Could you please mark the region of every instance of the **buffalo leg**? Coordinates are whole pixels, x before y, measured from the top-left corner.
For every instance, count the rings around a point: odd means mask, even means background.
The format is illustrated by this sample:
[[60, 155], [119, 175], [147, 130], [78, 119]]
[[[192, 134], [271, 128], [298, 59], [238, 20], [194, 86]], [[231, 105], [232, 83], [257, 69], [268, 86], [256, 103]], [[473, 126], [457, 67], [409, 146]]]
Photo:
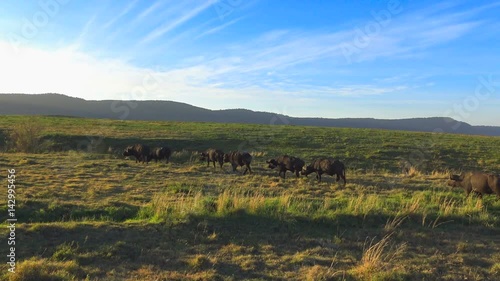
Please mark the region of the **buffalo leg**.
[[253, 173], [249, 164], [245, 164], [246, 166], [246, 168], [243, 174], [246, 174], [247, 171], [249, 171], [249, 173]]
[[346, 180], [344, 175], [342, 174], [337, 174], [336, 177], [336, 182], [340, 182], [338, 181], [342, 178], [345, 186], [346, 184]]
[[300, 176], [299, 172], [301, 171], [297, 170], [295, 172], [297, 178], [301, 177]]
[[317, 176], [318, 182], [321, 182], [321, 174], [323, 173], [317, 172]]
[[286, 170], [280, 169], [279, 172], [279, 176], [283, 178], [284, 180], [285, 178]]

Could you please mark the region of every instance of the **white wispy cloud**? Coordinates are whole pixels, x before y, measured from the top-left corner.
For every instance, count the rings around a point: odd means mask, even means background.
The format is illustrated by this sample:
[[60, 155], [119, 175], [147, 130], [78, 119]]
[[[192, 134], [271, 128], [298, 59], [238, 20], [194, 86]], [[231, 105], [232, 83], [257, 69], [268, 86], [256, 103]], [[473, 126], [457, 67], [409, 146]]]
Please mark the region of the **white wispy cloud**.
[[101, 28], [106, 29], [113, 25], [114, 23], [127, 14], [134, 8], [139, 0], [135, 0], [131, 2], [126, 6], [124, 7], [122, 11], [108, 21], [103, 24]]
[[[462, 37], [468, 33], [485, 25], [486, 21], [469, 20], [467, 15], [457, 16], [457, 13], [442, 14], [446, 6], [442, 6], [439, 15], [432, 13], [423, 18], [417, 17], [421, 11], [409, 13], [393, 18], [386, 27], [381, 27], [379, 32], [374, 34], [360, 33], [366, 27], [362, 25], [355, 28], [331, 33], [320, 33], [289, 30], [277, 30], [265, 34], [253, 41], [248, 42], [226, 55], [226, 64], [232, 65], [240, 72], [252, 72], [282, 68], [288, 68], [300, 64], [319, 61], [328, 62], [333, 66], [345, 67], [352, 63], [356, 63], [383, 58], [395, 59], [422, 56], [429, 49], [440, 44], [444, 44]], [[234, 62], [234, 53], [242, 60]], [[361, 46], [356, 44], [359, 40], [367, 42]], [[223, 61], [219, 56], [217, 63]], [[369, 21], [365, 24], [374, 23]]]
[[209, 0], [200, 5], [197, 5], [191, 9], [184, 12], [181, 16], [176, 18], [172, 21], [168, 22], [164, 24], [152, 31], [144, 37], [141, 41], [141, 43], [146, 43], [151, 41], [178, 27], [187, 21], [193, 18], [208, 8], [213, 4], [214, 4], [214, 0]]
[[375, 95], [379, 95], [391, 93], [401, 91], [407, 89], [407, 86], [402, 85], [393, 87], [384, 87], [373, 85], [351, 85], [347, 86], [343, 86], [339, 88], [332, 88], [327, 91], [330, 95], [341, 96], [358, 96]]
[[133, 19], [131, 23], [132, 25], [138, 22], [144, 21], [143, 20], [154, 12], [160, 9], [162, 5], [165, 2], [161, 1], [156, 1], [146, 9], [140, 13]]
[[242, 19], [241, 16], [240, 18], [234, 19], [226, 23], [212, 28], [203, 32], [195, 37], [195, 39], [198, 39], [208, 35], [216, 33], [236, 23]]

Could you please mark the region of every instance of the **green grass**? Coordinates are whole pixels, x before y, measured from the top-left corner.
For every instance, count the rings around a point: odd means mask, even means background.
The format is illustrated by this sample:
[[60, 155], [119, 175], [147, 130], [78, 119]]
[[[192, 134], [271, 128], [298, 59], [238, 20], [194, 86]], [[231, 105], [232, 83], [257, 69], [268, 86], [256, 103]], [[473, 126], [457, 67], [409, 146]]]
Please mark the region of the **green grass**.
[[[6, 263], [0, 266], [0, 279], [11, 280], [348, 280], [493, 280], [499, 277], [499, 232], [500, 203], [492, 196], [465, 198], [463, 191], [446, 186], [447, 173], [467, 169], [500, 172], [500, 138], [490, 137], [357, 129], [176, 122], [119, 121], [75, 118], [35, 117], [43, 127], [44, 153], [1, 153], [0, 166], [16, 169], [16, 212], [19, 219], [16, 230], [17, 275], [8, 274]], [[347, 186], [338, 185], [332, 177], [325, 176], [322, 183], [316, 183], [314, 176], [297, 178], [288, 172], [286, 181], [277, 177], [277, 171], [266, 169], [265, 159], [284, 153], [299, 156], [307, 162], [320, 155], [337, 157], [347, 165]], [[245, 176], [231, 172], [227, 163], [222, 171], [198, 161], [197, 152], [209, 147], [220, 147], [226, 151], [240, 148], [254, 153], [253, 174]], [[170, 164], [160, 163], [138, 164], [119, 155], [124, 146], [135, 142], [172, 147], [175, 151]], [[0, 120], [0, 135], [6, 136], [15, 124], [28, 119], [20, 116], [3, 116]], [[416, 166], [410, 176], [401, 175], [399, 160], [411, 160]], [[0, 208], [0, 217], [5, 221], [7, 209], [4, 203]], [[4, 228], [0, 232], [5, 238], [8, 230]], [[5, 182], [6, 170], [0, 177]]]

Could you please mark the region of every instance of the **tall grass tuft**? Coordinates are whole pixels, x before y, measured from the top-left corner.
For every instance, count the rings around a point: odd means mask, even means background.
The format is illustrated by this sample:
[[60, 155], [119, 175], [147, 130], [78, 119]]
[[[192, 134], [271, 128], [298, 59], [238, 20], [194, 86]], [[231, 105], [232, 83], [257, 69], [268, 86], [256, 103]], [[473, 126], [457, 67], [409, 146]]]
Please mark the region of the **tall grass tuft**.
[[456, 205], [456, 200], [455, 200], [451, 198], [446, 198], [446, 196], [438, 206], [439, 210], [438, 214], [445, 216], [448, 216], [453, 214], [457, 212], [458, 211]]
[[408, 170], [407, 175], [408, 177], [412, 177], [421, 176], [424, 174], [416, 168], [417, 167], [411, 166]]
[[402, 209], [404, 213], [408, 215], [412, 214], [417, 213], [421, 210], [423, 203], [422, 205], [424, 198], [424, 195], [421, 193], [414, 196], [408, 201], [404, 203], [403, 204]]
[[384, 271], [390, 270], [393, 262], [403, 254], [406, 249], [406, 243], [395, 245], [390, 242], [393, 232], [385, 235], [382, 239], [375, 243], [374, 244], [375, 238], [372, 238], [368, 244], [368, 239], [366, 240], [359, 266], [353, 268], [352, 272], [363, 279], [371, 279], [370, 277]]
[[388, 219], [384, 227], [385, 230], [389, 232], [394, 230], [401, 225], [408, 216], [407, 215], [403, 216], [402, 216], [398, 214], [392, 219]]

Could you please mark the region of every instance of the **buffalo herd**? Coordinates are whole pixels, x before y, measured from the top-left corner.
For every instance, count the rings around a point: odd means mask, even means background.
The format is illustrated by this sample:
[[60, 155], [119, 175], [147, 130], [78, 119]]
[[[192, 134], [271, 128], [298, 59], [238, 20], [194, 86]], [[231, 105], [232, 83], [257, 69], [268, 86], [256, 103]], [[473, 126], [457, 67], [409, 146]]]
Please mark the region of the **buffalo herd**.
[[155, 148], [151, 150], [148, 146], [141, 144], [136, 144], [126, 147], [123, 153], [123, 156], [134, 156], [136, 159], [136, 163], [139, 162], [147, 163], [153, 159], [157, 162], [166, 159], [167, 164], [171, 155], [171, 149], [167, 147], [161, 147]]
[[[286, 171], [290, 171], [298, 177], [302, 174], [306, 176], [315, 172], [318, 182], [321, 182], [321, 175], [325, 174], [333, 176], [336, 175], [338, 182], [342, 177], [344, 185], [346, 184], [345, 167], [343, 163], [338, 160], [330, 158], [320, 158], [313, 161], [309, 166], [305, 166], [305, 162], [301, 159], [293, 156], [284, 155], [273, 159], [267, 160], [268, 168], [272, 169], [277, 168], [279, 177], [285, 178]], [[252, 164], [252, 157], [249, 152], [231, 151], [225, 154], [222, 150], [210, 148], [200, 153], [200, 161], [206, 161], [209, 167], [211, 162], [215, 168], [217, 162], [222, 170], [224, 163], [230, 163], [232, 167], [233, 172], [237, 171], [237, 167], [245, 167], [243, 173], [252, 173], [251, 162]], [[135, 157], [136, 162], [148, 163], [152, 160], [159, 161], [166, 159], [167, 164], [172, 153], [171, 148], [165, 147], [161, 147], [150, 149], [148, 145], [136, 144], [124, 148], [123, 156]]]
[[134, 156], [136, 159], [136, 163], [139, 162], [148, 163], [151, 159], [150, 147], [140, 144], [136, 144], [134, 145], [129, 146], [124, 150], [123, 155], [126, 156]]
[[[268, 168], [278, 170], [278, 176], [284, 179], [287, 171], [291, 171], [299, 178], [301, 174], [307, 176], [312, 173], [316, 173], [316, 179], [321, 183], [321, 176], [324, 174], [336, 177], [337, 182], [342, 178], [344, 186], [346, 183], [345, 166], [341, 161], [331, 158], [320, 158], [314, 159], [307, 167], [303, 160], [297, 157], [287, 155], [283, 155], [273, 159], [267, 160]], [[483, 194], [496, 194], [497, 199], [500, 199], [500, 176], [481, 172], [465, 172], [459, 175], [450, 175], [447, 185], [453, 187], [459, 187], [463, 188], [467, 198], [471, 192], [477, 194], [481, 199]], [[252, 156], [247, 152], [233, 151], [226, 153], [219, 149], [208, 149], [200, 153], [200, 161], [207, 161], [207, 167], [212, 162], [215, 169], [217, 162], [222, 170], [224, 163], [230, 163], [232, 167], [233, 172], [237, 171], [237, 166], [245, 167], [243, 174], [252, 173], [251, 162], [252, 164]], [[137, 162], [147, 163], [154, 159], [155, 162], [164, 160], [167, 164], [172, 153], [171, 148], [165, 147], [159, 147], [151, 149], [146, 145], [140, 144], [136, 144], [126, 147], [123, 153], [124, 156], [134, 156]]]

